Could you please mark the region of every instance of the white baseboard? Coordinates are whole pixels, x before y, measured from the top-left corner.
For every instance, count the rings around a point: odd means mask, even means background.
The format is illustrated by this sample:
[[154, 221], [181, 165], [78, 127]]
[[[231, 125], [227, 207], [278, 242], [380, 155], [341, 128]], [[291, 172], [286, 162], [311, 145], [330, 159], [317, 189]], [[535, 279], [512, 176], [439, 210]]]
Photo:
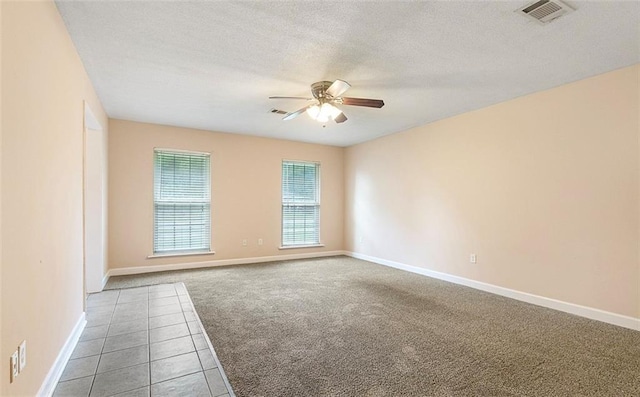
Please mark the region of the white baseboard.
[[83, 312], [77, 322], [62, 348], [48, 373], [37, 394], [40, 397], [48, 397], [52, 396], [56, 386], [83, 331], [87, 323], [84, 312]]
[[105, 289], [104, 288], [106, 285], [110, 277], [110, 273], [108, 270], [107, 272], [104, 276], [102, 280], [101, 291]]
[[306, 259], [342, 255], [346, 255], [345, 251], [328, 251], [324, 252], [319, 252], [270, 256], [254, 257], [233, 259], [217, 260], [198, 262], [145, 266], [110, 269], [105, 277], [125, 275], [139, 274], [166, 271], [194, 269], [208, 267], [227, 266], [232, 265], [279, 261], [299, 259]]
[[640, 319], [562, 301], [502, 287], [453, 275], [448, 274], [410, 265], [353, 252], [346, 251], [345, 255], [390, 267], [458, 284], [525, 302], [548, 308], [607, 323], [631, 329], [640, 331]]

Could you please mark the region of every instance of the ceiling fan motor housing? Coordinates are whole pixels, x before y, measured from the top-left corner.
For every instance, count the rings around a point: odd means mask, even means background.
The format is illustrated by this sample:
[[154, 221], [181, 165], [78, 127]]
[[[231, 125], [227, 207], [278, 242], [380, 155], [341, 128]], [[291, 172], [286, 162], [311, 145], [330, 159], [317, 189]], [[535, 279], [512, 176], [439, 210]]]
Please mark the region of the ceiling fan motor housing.
[[331, 86], [332, 82], [328, 81], [321, 81], [319, 82], [313, 83], [311, 86], [311, 91], [313, 96], [320, 101], [321, 105], [324, 102], [323, 99], [326, 98], [326, 93], [327, 89]]

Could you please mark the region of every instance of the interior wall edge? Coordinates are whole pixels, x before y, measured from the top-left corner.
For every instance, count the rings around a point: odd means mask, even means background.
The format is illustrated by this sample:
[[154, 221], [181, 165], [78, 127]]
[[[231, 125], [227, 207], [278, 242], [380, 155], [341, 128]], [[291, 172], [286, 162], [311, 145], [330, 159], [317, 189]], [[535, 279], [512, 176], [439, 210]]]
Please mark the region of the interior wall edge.
[[445, 273], [431, 270], [426, 268], [411, 265], [350, 251], [346, 251], [345, 255], [358, 259], [409, 272], [461, 285], [524, 302], [547, 308], [614, 325], [635, 330], [640, 331], [640, 318], [636, 318], [554, 299], [528, 293]]
[[[637, 286], [637, 297], [636, 295], [638, 311], [638, 316], [640, 316], [640, 198], [637, 202], [638, 206], [637, 235], [638, 239], [637, 262], [638, 269]], [[638, 155], [636, 159], [636, 168], [640, 170], [640, 84], [639, 82], [637, 89], [639, 99], [637, 103], [637, 115], [636, 124], [638, 131], [638, 135], [637, 139], [638, 145], [637, 149], [638, 151]], [[638, 183], [636, 186], [636, 193], [639, 198], [640, 196], [640, 171], [638, 174]], [[637, 77], [637, 81], [640, 82], [640, 67], [637, 67], [636, 70]]]
[[[2, 285], [2, 271], [3, 267], [2, 254], [2, 184], [2, 148], [3, 114], [2, 97], [4, 92], [2, 88], [3, 84], [2, 63], [2, 41], [0, 38], [0, 289]], [[0, 341], [2, 341], [2, 325], [3, 321], [2, 306], [0, 303]], [[0, 0], [0, 37], [2, 34], [2, 16], [3, 2]], [[5, 389], [4, 385], [6, 377], [0, 377], [0, 392]], [[0, 364], [0, 370], [5, 374], [4, 370], [6, 368]], [[0, 342], [0, 353], [2, 350], [2, 346]]]

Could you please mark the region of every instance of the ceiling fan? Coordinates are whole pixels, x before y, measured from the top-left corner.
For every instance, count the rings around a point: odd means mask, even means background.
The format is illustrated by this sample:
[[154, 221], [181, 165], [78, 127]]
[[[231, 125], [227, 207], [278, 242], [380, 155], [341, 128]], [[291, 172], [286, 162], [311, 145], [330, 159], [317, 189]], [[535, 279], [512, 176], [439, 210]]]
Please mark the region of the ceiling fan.
[[360, 106], [375, 108], [380, 108], [384, 106], [384, 100], [373, 99], [344, 97], [340, 96], [352, 86], [344, 80], [335, 80], [334, 82], [326, 81], [317, 82], [311, 85], [311, 91], [313, 98], [304, 97], [274, 96], [269, 97], [269, 99], [299, 99], [315, 102], [296, 111], [284, 114], [283, 120], [291, 120], [306, 112], [313, 119], [323, 123], [331, 119], [338, 123], [343, 123], [348, 119], [341, 110], [335, 105]]

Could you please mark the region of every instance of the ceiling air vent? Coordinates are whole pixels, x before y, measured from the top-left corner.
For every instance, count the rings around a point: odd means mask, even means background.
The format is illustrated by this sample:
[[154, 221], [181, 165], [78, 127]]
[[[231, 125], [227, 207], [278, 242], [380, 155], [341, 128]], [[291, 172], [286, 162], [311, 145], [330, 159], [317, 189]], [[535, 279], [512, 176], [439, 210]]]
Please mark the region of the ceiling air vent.
[[278, 109], [273, 108], [268, 112], [276, 114], [287, 114], [287, 112], [282, 110], [278, 110]]
[[525, 15], [526, 16], [535, 20], [542, 24], [548, 23], [574, 10], [560, 0], [539, 0], [515, 11]]

